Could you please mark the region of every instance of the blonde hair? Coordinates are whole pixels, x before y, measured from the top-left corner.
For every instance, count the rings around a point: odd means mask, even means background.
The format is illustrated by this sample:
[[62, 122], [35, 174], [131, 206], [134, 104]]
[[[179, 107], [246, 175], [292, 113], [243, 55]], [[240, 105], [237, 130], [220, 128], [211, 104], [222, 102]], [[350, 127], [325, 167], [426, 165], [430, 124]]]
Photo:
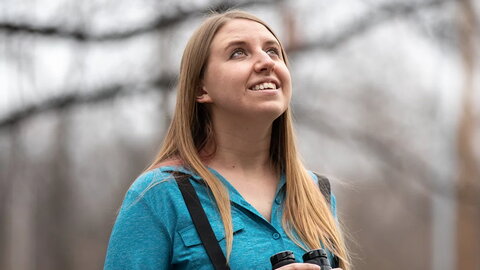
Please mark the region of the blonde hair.
[[[178, 90], [175, 112], [162, 146], [158, 154], [147, 170], [153, 169], [168, 161], [180, 160], [183, 165], [203, 178], [210, 190], [216, 202], [225, 230], [227, 261], [232, 248], [233, 238], [232, 218], [228, 192], [225, 186], [209, 171], [200, 158], [199, 153], [207, 143], [215, 141], [210, 114], [204, 105], [196, 102], [196, 94], [206, 67], [212, 40], [221, 27], [231, 20], [236, 19], [246, 19], [262, 24], [278, 39], [268, 25], [253, 15], [242, 11], [233, 10], [220, 14], [211, 14], [193, 34], [186, 46], [181, 62], [178, 84]], [[305, 250], [321, 248], [321, 242], [339, 258], [340, 267], [346, 270], [350, 269], [350, 260], [342, 234], [336, 223], [329, 206], [319, 189], [312, 180], [301, 161], [297, 152], [290, 107], [284, 113], [273, 122], [270, 149], [270, 158], [275, 167], [280, 171], [285, 173], [286, 181], [286, 196], [282, 224], [287, 234], [294, 242]], [[281, 55], [288, 66], [285, 50], [281, 46]]]

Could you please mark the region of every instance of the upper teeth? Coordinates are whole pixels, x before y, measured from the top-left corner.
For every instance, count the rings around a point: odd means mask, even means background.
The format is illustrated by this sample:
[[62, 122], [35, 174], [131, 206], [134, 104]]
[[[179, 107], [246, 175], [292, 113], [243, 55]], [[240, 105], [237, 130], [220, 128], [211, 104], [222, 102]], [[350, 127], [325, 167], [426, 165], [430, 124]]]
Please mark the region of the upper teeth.
[[262, 84], [258, 84], [253, 87], [252, 86], [252, 90], [257, 90], [272, 89], [276, 89], [277, 87], [275, 83], [260, 83]]

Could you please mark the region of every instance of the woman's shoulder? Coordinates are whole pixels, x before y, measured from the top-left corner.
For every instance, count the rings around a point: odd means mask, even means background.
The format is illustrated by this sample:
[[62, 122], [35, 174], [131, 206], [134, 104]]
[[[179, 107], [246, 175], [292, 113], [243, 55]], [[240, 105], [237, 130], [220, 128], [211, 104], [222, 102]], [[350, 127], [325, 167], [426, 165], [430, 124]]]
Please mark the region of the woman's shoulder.
[[328, 191], [329, 194], [330, 192], [330, 181], [328, 177], [324, 175], [313, 171], [307, 170], [307, 171], [313, 180], [315, 184], [321, 186], [319, 187], [323, 188], [328, 189], [323, 191]]
[[181, 195], [173, 172], [179, 172], [187, 174], [192, 174], [182, 166], [160, 166], [146, 171], [137, 177], [128, 189], [127, 194], [133, 194], [128, 197], [139, 197], [148, 200], [154, 199], [154, 200], [170, 198], [177, 199]]
[[164, 189], [173, 187], [175, 184], [175, 180], [171, 172], [168, 167], [157, 167], [159, 168], [152, 169], [144, 172], [137, 177], [131, 185], [129, 189], [130, 192], [143, 193], [144, 191], [158, 186]]
[[173, 176], [173, 172], [177, 171], [189, 173], [184, 167], [182, 162], [178, 159], [169, 160], [163, 161], [152, 166], [137, 177], [131, 185], [128, 191], [137, 192], [142, 192], [153, 187], [158, 185], [164, 188], [171, 188], [175, 186], [175, 179]]
[[173, 175], [173, 171], [182, 171], [185, 169], [167, 166], [152, 169], [145, 172], [138, 176], [128, 189], [125, 195], [123, 205], [125, 208], [131, 211], [138, 211], [146, 207], [155, 215], [159, 216], [177, 212], [182, 206], [183, 198]]
[[326, 176], [313, 171], [308, 170], [308, 172], [311, 176], [316, 185], [320, 188], [320, 190], [330, 204], [331, 210], [335, 217], [336, 217], [336, 198], [334, 194], [331, 189], [330, 179]]
[[318, 174], [310, 170], [307, 170], [308, 174], [310, 175], [312, 179], [315, 183], [316, 185], [318, 182], [318, 178], [317, 176]]

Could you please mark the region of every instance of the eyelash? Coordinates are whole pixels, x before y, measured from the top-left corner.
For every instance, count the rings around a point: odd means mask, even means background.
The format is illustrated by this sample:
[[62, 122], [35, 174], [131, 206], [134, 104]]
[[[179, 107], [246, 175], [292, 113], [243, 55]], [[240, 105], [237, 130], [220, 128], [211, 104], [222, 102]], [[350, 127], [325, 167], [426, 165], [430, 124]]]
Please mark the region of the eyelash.
[[278, 48], [274, 47], [267, 49], [266, 52], [273, 51], [274, 51], [274, 52], [276, 56], [280, 56], [280, 53]]
[[[240, 52], [246, 55], [246, 53], [244, 49], [240, 48], [237, 48], [233, 50], [230, 56], [230, 60], [231, 59], [238, 57], [235, 55]], [[280, 52], [278, 48], [274, 47], [270, 47], [272, 48], [269, 48], [264, 52], [269, 53], [271, 51], [273, 51], [275, 56], [279, 57], [280, 56]]]
[[237, 48], [233, 50], [230, 56], [230, 59], [236, 58], [235, 54], [240, 52], [244, 54], [246, 54], [244, 49], [238, 48]]

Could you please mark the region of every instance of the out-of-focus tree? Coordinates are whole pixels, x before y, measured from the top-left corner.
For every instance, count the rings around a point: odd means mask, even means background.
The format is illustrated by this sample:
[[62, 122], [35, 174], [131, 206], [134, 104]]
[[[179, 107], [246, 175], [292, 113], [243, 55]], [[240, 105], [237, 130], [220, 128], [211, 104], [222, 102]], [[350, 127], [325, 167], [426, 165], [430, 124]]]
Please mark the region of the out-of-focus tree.
[[480, 120], [475, 115], [475, 71], [477, 59], [476, 46], [478, 39], [476, 37], [477, 19], [473, 2], [469, 0], [459, 0], [458, 22], [460, 47], [464, 73], [464, 83], [461, 102], [461, 110], [459, 114], [457, 142], [458, 162], [458, 191], [457, 195], [459, 199], [458, 208], [457, 247], [458, 269], [475, 269], [480, 267], [480, 231], [480, 162], [476, 157], [475, 153], [476, 123]]
[[[34, 2], [18, 6], [6, 0], [0, 8], [0, 66], [0, 86], [5, 100], [0, 103], [0, 269], [100, 269], [115, 215], [126, 189], [152, 158], [170, 121], [174, 98], [175, 81], [182, 44], [208, 9], [221, 10], [233, 7], [246, 8], [274, 25], [287, 46], [295, 91], [293, 103], [302, 151], [310, 168], [330, 175], [339, 200], [340, 214], [358, 244], [352, 244], [356, 269], [431, 269], [432, 237], [432, 198], [442, 198], [459, 207], [459, 237], [458, 260], [468, 262], [463, 256], [474, 255], [472, 241], [462, 242], [464, 238], [478, 233], [478, 194], [478, 128], [478, 113], [474, 108], [474, 80], [478, 78], [476, 45], [478, 34], [473, 2], [448, 0], [376, 1], [201, 1], [76, 1], [64, 0], [54, 4], [57, 12], [37, 11]], [[439, 100], [446, 88], [455, 88], [455, 79], [444, 75], [450, 73], [465, 74], [465, 93], [458, 122], [454, 111], [455, 95], [444, 107]], [[458, 159], [449, 149], [454, 147], [455, 127], [458, 123]], [[456, 28], [456, 8], [466, 23]], [[459, 181], [455, 182], [454, 164], [459, 164]], [[463, 70], [453, 64], [461, 54]], [[460, 201], [450, 190], [459, 186]], [[445, 252], [456, 250], [452, 242]], [[444, 60], [443, 64], [431, 65], [439, 59]]]

